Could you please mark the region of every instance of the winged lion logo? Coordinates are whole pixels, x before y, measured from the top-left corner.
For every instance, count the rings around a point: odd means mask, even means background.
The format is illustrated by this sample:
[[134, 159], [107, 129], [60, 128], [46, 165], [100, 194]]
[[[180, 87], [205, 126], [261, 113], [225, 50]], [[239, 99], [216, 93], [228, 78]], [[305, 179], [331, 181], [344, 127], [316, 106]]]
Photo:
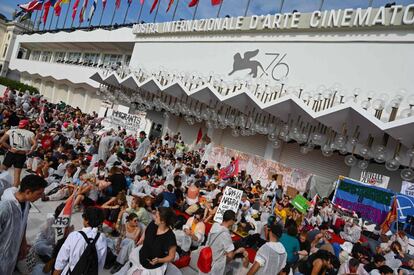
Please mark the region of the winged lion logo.
[[248, 51], [244, 53], [243, 58], [242, 58], [240, 53], [236, 53], [233, 58], [234, 58], [233, 66], [233, 70], [228, 74], [229, 76], [238, 71], [244, 70], [246, 69], [250, 69], [249, 75], [250, 75], [254, 78], [258, 77], [257, 76], [258, 70], [259, 67], [263, 72], [263, 73], [267, 75], [267, 74], [260, 62], [256, 60], [250, 60], [254, 57], [259, 53], [259, 49], [257, 49], [253, 51]]

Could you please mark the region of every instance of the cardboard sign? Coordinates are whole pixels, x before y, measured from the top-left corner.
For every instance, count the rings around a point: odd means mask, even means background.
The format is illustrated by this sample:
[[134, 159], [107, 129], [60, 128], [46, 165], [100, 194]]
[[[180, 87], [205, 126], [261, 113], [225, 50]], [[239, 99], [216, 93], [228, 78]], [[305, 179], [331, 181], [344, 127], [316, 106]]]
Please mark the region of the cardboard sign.
[[372, 172], [364, 171], [361, 172], [360, 182], [371, 185], [383, 188], [387, 188], [390, 178], [390, 177], [376, 173]]
[[108, 117], [104, 119], [103, 124], [106, 127], [115, 128], [120, 127], [128, 131], [134, 132], [136, 133], [140, 130], [144, 129], [145, 127], [146, 120], [145, 119], [145, 115], [139, 115], [129, 114], [118, 111], [113, 111], [111, 115], [111, 116]]
[[299, 211], [304, 214], [307, 210], [309, 207], [309, 202], [306, 198], [301, 195], [297, 195], [291, 202], [292, 205]]
[[298, 194], [298, 190], [296, 188], [289, 186], [287, 186], [286, 194], [291, 198], [297, 197], [295, 196]]
[[221, 223], [223, 218], [223, 215], [226, 210], [233, 210], [236, 214], [237, 212], [240, 204], [243, 191], [230, 187], [227, 186], [224, 192], [223, 196], [216, 213], [214, 219], [215, 222]]

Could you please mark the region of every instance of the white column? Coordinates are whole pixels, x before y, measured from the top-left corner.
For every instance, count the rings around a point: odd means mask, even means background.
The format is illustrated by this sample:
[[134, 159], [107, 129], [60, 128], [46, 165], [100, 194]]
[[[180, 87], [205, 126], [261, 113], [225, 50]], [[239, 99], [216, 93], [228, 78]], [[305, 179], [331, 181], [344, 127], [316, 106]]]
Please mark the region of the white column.
[[169, 122], [169, 116], [164, 116], [162, 135], [163, 136], [165, 136], [166, 133], [169, 132], [168, 124]]
[[267, 139], [266, 147], [264, 155], [265, 160], [266, 159], [271, 160], [273, 155], [274, 149], [272, 145], [272, 142], [268, 140]]
[[56, 93], [56, 89], [57, 83], [54, 82], [53, 88], [52, 91], [52, 97], [51, 102], [54, 103], [55, 103]]
[[87, 110], [88, 103], [89, 97], [87, 90], [84, 95], [84, 101], [83, 112], [88, 113], [89, 113], [89, 110]]
[[43, 84], [43, 80], [41, 80], [39, 89], [39, 93], [42, 95], [44, 95], [43, 91], [44, 85]]
[[66, 102], [64, 103], [69, 104], [70, 97], [72, 89], [72, 88], [70, 85], [68, 88], [67, 98], [66, 96]]

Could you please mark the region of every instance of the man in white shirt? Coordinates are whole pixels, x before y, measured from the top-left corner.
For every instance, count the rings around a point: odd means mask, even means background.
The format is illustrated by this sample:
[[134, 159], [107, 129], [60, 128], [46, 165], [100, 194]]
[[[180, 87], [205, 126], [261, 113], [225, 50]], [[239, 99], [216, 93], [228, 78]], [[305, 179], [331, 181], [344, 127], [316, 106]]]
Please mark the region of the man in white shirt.
[[[70, 233], [62, 246], [57, 256], [55, 264], [55, 270], [53, 275], [68, 274], [70, 268], [71, 272], [75, 267], [87, 246], [86, 241], [78, 231]], [[96, 235], [100, 234], [100, 235], [95, 244], [98, 258], [98, 269], [99, 273], [103, 271], [103, 269], [107, 252], [107, 240], [103, 234], [98, 233], [97, 227], [101, 225], [104, 219], [104, 215], [101, 209], [93, 207], [87, 208], [82, 216], [84, 228], [82, 230], [89, 239], [95, 239]]]
[[6, 170], [13, 166], [14, 168], [14, 187], [18, 186], [20, 182], [20, 175], [25, 163], [27, 158], [26, 156], [32, 153], [37, 147], [37, 142], [36, 137], [34, 133], [28, 130], [29, 126], [29, 120], [20, 120], [19, 125], [19, 129], [12, 129], [7, 131], [0, 140], [0, 144], [8, 151], [5, 156], [3, 164]]
[[341, 265], [339, 271], [338, 270], [338, 275], [346, 275], [351, 274], [364, 275], [368, 275], [368, 274], [361, 263], [355, 258], [351, 258], [350, 260], [346, 262]]
[[223, 222], [220, 224], [214, 223], [212, 227], [208, 237], [207, 243], [211, 248], [213, 253], [212, 269], [209, 274], [220, 275], [225, 274], [226, 264], [233, 259], [236, 254], [243, 254], [245, 257], [247, 253], [244, 248], [240, 248], [236, 250], [233, 244], [229, 229], [233, 226], [236, 220], [236, 215], [234, 211], [230, 210], [226, 210], [223, 215]]

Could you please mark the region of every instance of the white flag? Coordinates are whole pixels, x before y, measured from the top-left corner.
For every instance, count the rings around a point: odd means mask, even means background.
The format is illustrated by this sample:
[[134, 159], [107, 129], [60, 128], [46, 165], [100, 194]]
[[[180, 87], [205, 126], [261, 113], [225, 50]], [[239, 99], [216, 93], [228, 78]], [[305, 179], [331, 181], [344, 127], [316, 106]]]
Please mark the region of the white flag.
[[94, 1], [90, 9], [90, 11], [88, 21], [91, 21], [97, 6], [97, 0], [94, 0]]

